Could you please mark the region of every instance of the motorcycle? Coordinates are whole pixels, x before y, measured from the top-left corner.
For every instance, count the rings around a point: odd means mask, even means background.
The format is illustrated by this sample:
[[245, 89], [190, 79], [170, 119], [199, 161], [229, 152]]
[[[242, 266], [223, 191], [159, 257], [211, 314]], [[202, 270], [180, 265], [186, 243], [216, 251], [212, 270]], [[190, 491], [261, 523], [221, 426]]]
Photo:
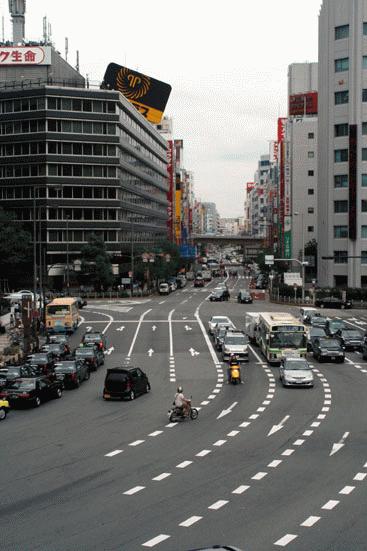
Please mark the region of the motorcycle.
[[229, 366], [230, 375], [229, 373], [229, 381], [233, 384], [240, 384], [241, 382], [241, 377], [240, 368], [239, 364], [233, 364]]
[[189, 419], [193, 420], [197, 419], [199, 413], [197, 409], [191, 406], [191, 400], [188, 400], [189, 410], [189, 412], [188, 416], [184, 415], [183, 409], [174, 405], [173, 406], [168, 412], [168, 415], [170, 422], [174, 422], [183, 421], [187, 419]]

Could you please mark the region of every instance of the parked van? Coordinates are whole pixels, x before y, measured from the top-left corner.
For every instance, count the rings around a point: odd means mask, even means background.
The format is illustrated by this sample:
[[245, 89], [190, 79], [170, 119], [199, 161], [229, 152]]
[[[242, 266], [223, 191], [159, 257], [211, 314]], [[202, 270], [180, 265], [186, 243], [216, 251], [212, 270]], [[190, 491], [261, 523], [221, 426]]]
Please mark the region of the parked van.
[[159, 294], [164, 295], [168, 295], [170, 292], [170, 287], [168, 283], [163, 282], [159, 284]]

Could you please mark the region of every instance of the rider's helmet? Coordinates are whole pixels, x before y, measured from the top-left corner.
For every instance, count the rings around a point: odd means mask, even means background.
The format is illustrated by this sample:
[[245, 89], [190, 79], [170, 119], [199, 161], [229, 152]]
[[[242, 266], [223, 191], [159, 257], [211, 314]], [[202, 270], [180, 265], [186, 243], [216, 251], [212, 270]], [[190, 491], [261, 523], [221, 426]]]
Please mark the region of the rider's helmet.
[[177, 392], [180, 393], [184, 392], [183, 391], [183, 390], [182, 386], [178, 386], [177, 388]]

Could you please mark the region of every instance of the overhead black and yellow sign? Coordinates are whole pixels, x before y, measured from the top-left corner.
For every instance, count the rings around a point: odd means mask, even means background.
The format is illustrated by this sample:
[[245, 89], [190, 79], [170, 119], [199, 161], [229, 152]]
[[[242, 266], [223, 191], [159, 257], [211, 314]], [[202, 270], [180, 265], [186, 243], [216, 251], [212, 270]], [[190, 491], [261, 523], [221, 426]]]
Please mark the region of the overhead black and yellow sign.
[[170, 85], [138, 72], [111, 62], [106, 69], [102, 86], [103, 88], [114, 89], [120, 91], [143, 115], [149, 121], [155, 124], [160, 123], [172, 88]]

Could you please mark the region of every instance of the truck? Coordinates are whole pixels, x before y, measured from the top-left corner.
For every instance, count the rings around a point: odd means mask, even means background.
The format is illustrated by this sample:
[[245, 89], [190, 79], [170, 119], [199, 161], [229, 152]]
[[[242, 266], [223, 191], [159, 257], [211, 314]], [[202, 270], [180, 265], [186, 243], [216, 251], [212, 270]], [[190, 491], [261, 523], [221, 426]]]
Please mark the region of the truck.
[[259, 313], [257, 312], [248, 312], [245, 316], [245, 333], [248, 337], [251, 343], [255, 343], [256, 341], [256, 333], [259, 321]]

